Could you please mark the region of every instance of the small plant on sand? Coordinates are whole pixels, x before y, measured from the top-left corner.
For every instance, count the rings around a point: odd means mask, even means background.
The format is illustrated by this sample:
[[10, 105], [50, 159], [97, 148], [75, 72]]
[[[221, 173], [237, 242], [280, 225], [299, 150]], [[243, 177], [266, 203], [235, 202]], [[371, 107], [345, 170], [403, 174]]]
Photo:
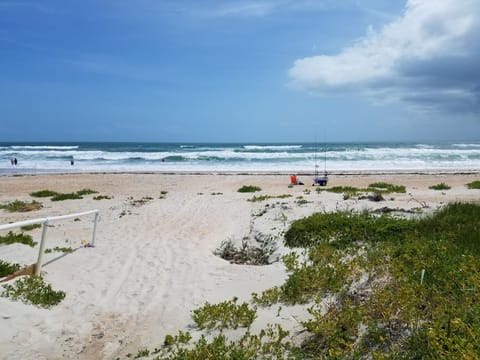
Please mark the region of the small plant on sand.
[[83, 195], [88, 195], [98, 193], [97, 191], [90, 189], [86, 188], [76, 192], [70, 193], [57, 193], [51, 197], [51, 201], [60, 201], [74, 199], [83, 199]]
[[127, 198], [127, 200], [131, 206], [137, 207], [140, 206], [144, 205], [153, 200], [153, 198], [149, 196], [145, 196], [140, 199], [135, 199], [132, 197]]
[[147, 349], [141, 349], [141, 351], [140, 349], [136, 355], [135, 355], [134, 359], [137, 359], [148, 356], [150, 355], [150, 351]]
[[23, 231], [29, 231], [39, 228], [43, 227], [42, 226], [41, 224], [33, 224], [29, 225], [26, 225], [21, 227], [20, 229]]
[[391, 184], [384, 182], [377, 182], [369, 185], [367, 189], [369, 191], [371, 191], [379, 193], [406, 193], [406, 189], [405, 186], [401, 185], [397, 185]]
[[61, 302], [65, 296], [65, 292], [61, 291], [54, 291], [50, 284], [45, 283], [41, 277], [37, 276], [27, 276], [17, 280], [12, 284], [3, 285], [4, 290], [1, 296], [10, 298], [14, 300], [18, 300], [35, 305], [39, 307], [48, 308]]
[[480, 181], [478, 180], [467, 184], [465, 185], [470, 189], [480, 189]]
[[245, 193], [250, 193], [259, 191], [263, 190], [260, 187], [252, 185], [245, 185], [238, 189], [238, 192]]
[[77, 193], [59, 193], [51, 198], [51, 201], [62, 201], [67, 200], [84, 199], [82, 198], [84, 197]]
[[20, 270], [20, 265], [15, 263], [12, 264], [2, 260], [0, 260], [0, 278], [7, 276], [14, 273], [19, 270]]
[[94, 195], [93, 200], [108, 200], [112, 199], [112, 197], [107, 195], [97, 195], [99, 196], [95, 196]]
[[272, 198], [272, 196], [266, 195], [262, 195], [258, 196], [254, 196], [246, 201], [253, 202], [259, 202], [267, 200]]
[[277, 303], [281, 300], [282, 291], [280, 287], [274, 287], [263, 291], [260, 296], [256, 293], [252, 293], [252, 299], [255, 304], [260, 306], [263, 307], [267, 307]]
[[252, 202], [259, 202], [275, 198], [280, 199], [282, 199], [292, 197], [292, 195], [288, 194], [283, 194], [279, 195], [264, 195], [254, 196], [254, 197], [247, 200], [247, 201]]
[[438, 184], [430, 186], [429, 189], [436, 190], [448, 190], [452, 188], [448, 185], [442, 182]]
[[189, 343], [190, 339], [186, 342], [181, 342], [179, 336], [170, 336], [168, 345], [167, 345], [151, 354], [160, 354], [152, 360], [193, 360], [208, 359], [213, 360], [234, 359], [238, 360], [257, 359], [293, 359], [300, 358], [295, 356], [294, 350], [286, 339], [289, 333], [277, 324], [273, 325], [269, 324], [266, 328], [261, 330], [259, 334], [252, 334], [247, 330], [237, 341], [231, 341], [222, 333], [220, 333], [208, 338], [203, 334], [198, 340], [193, 343]]
[[189, 332], [185, 332], [179, 331], [178, 335], [174, 336], [173, 336], [169, 334], [165, 336], [164, 341], [164, 346], [171, 346], [175, 344], [187, 344], [191, 339], [192, 338]]
[[51, 249], [52, 248], [45, 249], [44, 253], [61, 252], [66, 253], [70, 253], [74, 252], [74, 249], [70, 247], [58, 247], [58, 246]]
[[168, 194], [168, 191], [161, 191], [160, 194], [159, 199], [165, 199], [167, 194]]
[[52, 197], [59, 194], [59, 193], [54, 191], [48, 190], [40, 190], [42, 191], [38, 191], [30, 193], [30, 196], [35, 197]]
[[232, 300], [226, 301], [216, 304], [211, 304], [206, 302], [204, 306], [193, 311], [192, 318], [199, 329], [215, 329], [219, 330], [228, 329], [236, 329], [239, 327], [249, 327], [256, 317], [256, 309], [250, 309], [247, 303], [237, 304], [238, 298], [234, 297]]
[[368, 194], [359, 196], [358, 199], [361, 200], [367, 199], [371, 201], [376, 202], [385, 201], [385, 200], [381, 192], [375, 192]]
[[277, 249], [277, 238], [270, 235], [262, 235], [260, 234], [255, 237], [256, 242], [259, 246], [256, 246], [249, 244], [248, 239], [244, 239], [239, 247], [234, 244], [233, 240], [229, 239], [222, 242], [218, 248], [214, 252], [214, 254], [234, 264], [263, 265], [269, 264], [271, 257]]
[[79, 196], [94, 194], [99, 192], [91, 189], [85, 188], [84, 189], [77, 191], [76, 194], [81, 195]]
[[296, 202], [299, 206], [308, 204], [309, 203], [311, 202], [305, 199], [300, 197], [300, 198], [297, 199]]
[[38, 210], [42, 208], [43, 206], [40, 202], [34, 201], [27, 203], [23, 201], [17, 200], [14, 201], [3, 205], [0, 204], [0, 209], [3, 209], [9, 212], [26, 212]]
[[[336, 187], [327, 188], [326, 191], [336, 193], [343, 193], [352, 196], [356, 195], [364, 191], [364, 190], [355, 187], [347, 186], [334, 186]], [[316, 188], [319, 189], [316, 191], [321, 191], [324, 189]]]
[[9, 244], [18, 243], [24, 244], [33, 247], [37, 244], [34, 242], [31, 235], [21, 233], [17, 234], [11, 231], [9, 231], [6, 235], [2, 236], [0, 236], [0, 244], [9, 245]]

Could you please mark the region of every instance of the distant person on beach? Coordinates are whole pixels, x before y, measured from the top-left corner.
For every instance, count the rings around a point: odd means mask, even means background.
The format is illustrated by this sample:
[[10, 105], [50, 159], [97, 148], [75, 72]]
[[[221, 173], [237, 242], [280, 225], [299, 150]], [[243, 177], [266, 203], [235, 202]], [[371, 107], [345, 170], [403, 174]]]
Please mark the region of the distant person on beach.
[[70, 162], [71, 166], [75, 165], [74, 164], [74, 162], [73, 158]]
[[12, 158], [9, 160], [11, 161], [11, 165], [14, 166], [14, 159]]
[[304, 185], [296, 175], [292, 174], [290, 177], [291, 181], [291, 185]]
[[14, 161], [14, 165], [17, 166], [18, 163], [17, 158], [13, 158], [15, 159], [12, 161]]

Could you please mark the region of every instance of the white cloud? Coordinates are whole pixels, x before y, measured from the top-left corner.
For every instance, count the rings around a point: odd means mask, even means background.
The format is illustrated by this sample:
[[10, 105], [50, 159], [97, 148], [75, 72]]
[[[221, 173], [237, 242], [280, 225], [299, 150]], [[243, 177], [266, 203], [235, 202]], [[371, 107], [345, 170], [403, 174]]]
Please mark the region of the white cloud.
[[480, 45], [477, 40], [480, 33], [480, 0], [408, 0], [403, 15], [377, 31], [369, 29], [366, 35], [336, 55], [324, 55], [309, 57], [297, 60], [289, 71], [290, 83], [293, 87], [315, 93], [322, 94], [336, 92], [355, 91], [363, 93], [375, 101], [400, 100], [419, 107], [432, 109], [443, 107], [455, 108], [462, 107], [470, 111], [480, 110]]

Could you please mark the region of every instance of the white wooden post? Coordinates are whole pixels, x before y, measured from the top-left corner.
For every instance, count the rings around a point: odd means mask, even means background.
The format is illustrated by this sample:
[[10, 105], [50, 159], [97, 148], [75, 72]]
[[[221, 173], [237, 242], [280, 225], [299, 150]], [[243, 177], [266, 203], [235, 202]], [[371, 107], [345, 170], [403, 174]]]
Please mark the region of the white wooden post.
[[92, 240], [91, 245], [94, 246], [96, 235], [96, 231], [97, 225], [99, 214], [97, 211], [95, 214], [93, 230], [92, 236]]
[[48, 219], [43, 222], [43, 226], [39, 251], [37, 261], [35, 268], [35, 275], [40, 275], [41, 273], [42, 261], [45, 245], [46, 235], [48, 223]]

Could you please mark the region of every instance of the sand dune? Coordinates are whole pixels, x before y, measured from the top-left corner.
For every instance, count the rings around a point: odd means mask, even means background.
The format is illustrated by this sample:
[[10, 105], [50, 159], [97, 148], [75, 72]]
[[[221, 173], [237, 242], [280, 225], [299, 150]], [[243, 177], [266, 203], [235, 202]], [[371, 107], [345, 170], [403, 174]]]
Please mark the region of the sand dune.
[[[344, 200], [341, 194], [311, 191], [308, 195], [304, 190], [313, 189], [310, 185], [288, 188], [288, 175], [192, 175], [170, 174], [57, 174], [59, 175], [0, 176], [0, 204], [17, 199], [31, 201], [30, 192], [46, 189], [62, 192], [71, 192], [91, 188], [113, 199], [96, 201], [89, 194], [81, 200], [51, 201], [43, 198], [44, 209], [28, 213], [8, 213], [0, 210], [0, 224], [34, 218], [59, 215], [95, 209], [100, 211], [95, 248], [81, 248], [81, 241], [91, 238], [92, 218], [83, 218], [79, 221], [67, 220], [56, 223], [48, 231], [48, 249], [57, 246], [70, 246], [78, 250], [65, 256], [58, 253], [46, 254], [43, 276], [54, 288], [64, 290], [68, 294], [61, 304], [48, 311], [0, 297], [0, 357], [4, 359], [48, 359], [57, 358], [80, 359], [109, 359], [135, 352], [142, 347], [161, 346], [164, 336], [192, 326], [190, 312], [205, 302], [219, 302], [236, 296], [247, 301], [251, 294], [282, 283], [285, 273], [281, 261], [265, 266], [234, 265], [215, 256], [213, 252], [224, 239], [237, 241], [257, 233], [279, 235], [291, 221], [318, 211], [332, 211], [336, 209], [363, 209], [387, 206], [409, 209], [428, 204], [428, 212], [449, 201], [480, 201], [479, 190], [468, 190], [465, 184], [478, 178], [476, 174], [462, 175], [339, 175], [331, 178], [331, 185], [351, 185], [361, 187], [376, 181], [386, 181], [407, 186], [407, 194], [393, 194], [386, 202], [378, 203], [356, 199]], [[0, 247], [0, 259], [27, 264], [35, 262], [38, 249], [16, 244]], [[292, 194], [291, 198], [254, 203], [246, 201], [254, 195], [238, 193], [236, 189], [248, 183], [262, 187], [261, 195]], [[301, 314], [293, 307], [282, 311], [281, 321], [287, 328], [294, 329]], [[261, 312], [254, 329], [276, 317], [273, 310]], [[429, 190], [427, 186], [447, 182], [453, 189], [446, 191]], [[301, 195], [310, 202], [299, 206], [295, 201]], [[36, 229], [30, 233], [38, 242], [41, 230]], [[278, 254], [286, 251], [279, 242]], [[134, 200], [142, 200], [144, 204], [135, 204]], [[263, 210], [263, 216], [254, 216]]]

